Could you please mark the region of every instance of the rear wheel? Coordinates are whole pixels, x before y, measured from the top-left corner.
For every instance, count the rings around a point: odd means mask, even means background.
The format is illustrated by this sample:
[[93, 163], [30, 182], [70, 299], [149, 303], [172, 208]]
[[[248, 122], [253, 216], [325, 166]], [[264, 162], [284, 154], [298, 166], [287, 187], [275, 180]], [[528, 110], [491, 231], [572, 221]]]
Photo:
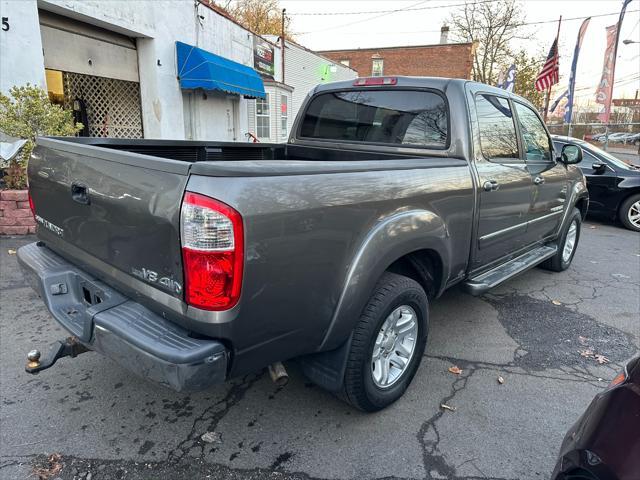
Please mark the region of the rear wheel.
[[386, 272], [379, 281], [355, 328], [346, 367], [343, 394], [344, 399], [360, 410], [372, 412], [382, 409], [394, 402], [401, 397], [413, 378], [422, 358], [426, 342], [428, 329], [428, 303], [427, 296], [420, 284], [408, 277]]
[[625, 228], [635, 231], [640, 231], [640, 194], [629, 196], [621, 205], [619, 213], [619, 217]]
[[558, 249], [555, 255], [541, 264], [541, 267], [545, 269], [558, 272], [566, 270], [570, 265], [572, 261], [579, 242], [582, 221], [580, 211], [575, 207], [570, 215], [558, 241]]

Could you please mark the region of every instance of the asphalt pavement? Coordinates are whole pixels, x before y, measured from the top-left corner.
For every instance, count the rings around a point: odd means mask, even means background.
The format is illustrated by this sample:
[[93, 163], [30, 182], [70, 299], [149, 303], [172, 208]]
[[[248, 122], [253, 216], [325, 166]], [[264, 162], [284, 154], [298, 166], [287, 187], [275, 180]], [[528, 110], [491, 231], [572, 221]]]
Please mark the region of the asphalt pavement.
[[[34, 238], [0, 238], [0, 396], [0, 479], [52, 478], [81, 479], [312, 479], [548, 479], [560, 444], [567, 429], [640, 347], [640, 235], [608, 223], [586, 222], [572, 267], [563, 274], [534, 269], [477, 299], [454, 289], [432, 303], [431, 333], [423, 362], [407, 394], [390, 408], [375, 414], [360, 413], [305, 380], [294, 363], [287, 364], [292, 378], [286, 387], [275, 386], [265, 372], [257, 372], [200, 394], [179, 394], [138, 379], [109, 360], [94, 353], [60, 360], [56, 366], [33, 377], [24, 373], [25, 353], [35, 347], [43, 347], [65, 335], [21, 276], [13, 251]], [[607, 358], [607, 364], [581, 355], [586, 349]], [[452, 365], [463, 370], [459, 375], [447, 371]]]

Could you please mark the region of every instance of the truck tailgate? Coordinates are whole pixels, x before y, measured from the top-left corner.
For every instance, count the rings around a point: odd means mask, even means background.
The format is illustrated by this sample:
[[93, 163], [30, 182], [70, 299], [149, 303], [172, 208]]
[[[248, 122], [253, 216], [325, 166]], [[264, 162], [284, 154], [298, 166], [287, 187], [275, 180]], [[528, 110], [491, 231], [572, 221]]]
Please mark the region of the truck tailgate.
[[[175, 297], [181, 298], [183, 279], [180, 243], [179, 220], [181, 202], [188, 176], [190, 163], [44, 138], [39, 140], [29, 165], [30, 190], [38, 224], [38, 237], [55, 250], [63, 251], [66, 257], [73, 256], [73, 252], [83, 251], [84, 265], [101, 271], [101, 277], [107, 281], [112, 267]], [[91, 259], [99, 260], [92, 265]]]

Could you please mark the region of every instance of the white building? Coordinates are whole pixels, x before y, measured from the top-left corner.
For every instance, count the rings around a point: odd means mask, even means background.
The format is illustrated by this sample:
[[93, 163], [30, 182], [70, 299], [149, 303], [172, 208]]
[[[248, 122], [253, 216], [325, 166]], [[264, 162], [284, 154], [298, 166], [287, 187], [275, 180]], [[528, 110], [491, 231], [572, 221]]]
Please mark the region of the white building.
[[[179, 0], [156, 2], [129, 0], [94, 1], [90, 0], [0, 0], [0, 8], [3, 21], [0, 33], [0, 89], [6, 93], [11, 86], [31, 83], [47, 89], [51, 97], [75, 109], [78, 118], [87, 127], [84, 134], [95, 136], [247, 141], [246, 132], [256, 133], [260, 123], [264, 141], [282, 141], [303, 98], [313, 85], [330, 79], [321, 72], [339, 73], [334, 79], [355, 77], [355, 73], [294, 44], [288, 44], [285, 56], [285, 85], [281, 83], [280, 56], [277, 38], [263, 38], [255, 35], [221, 12], [201, 1]], [[177, 41], [221, 57], [221, 62], [235, 62], [261, 71], [267, 94], [258, 114], [255, 101], [225, 88], [190, 88], [182, 59], [177, 54]], [[214, 76], [219, 74], [218, 64], [210, 70]]]
[[278, 45], [275, 51], [275, 67], [274, 80], [265, 80], [266, 99], [248, 100], [249, 131], [255, 135], [261, 142], [285, 142], [294, 120], [304, 100], [312, 88], [319, 84], [334, 81], [354, 79], [358, 76], [356, 71], [342, 64], [338, 63], [312, 51], [292, 41], [285, 41], [284, 82], [282, 74], [282, 61], [279, 37], [272, 35], [265, 35], [266, 39]]

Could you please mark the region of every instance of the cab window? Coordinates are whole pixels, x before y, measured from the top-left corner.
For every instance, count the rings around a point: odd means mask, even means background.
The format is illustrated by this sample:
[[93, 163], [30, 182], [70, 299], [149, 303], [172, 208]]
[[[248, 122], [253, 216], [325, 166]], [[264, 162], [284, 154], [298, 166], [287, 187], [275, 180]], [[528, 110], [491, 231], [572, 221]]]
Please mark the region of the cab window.
[[542, 123], [536, 113], [530, 108], [515, 101], [515, 106], [524, 147], [526, 160], [533, 162], [547, 162], [552, 160], [552, 151], [549, 137]]
[[518, 161], [519, 157], [516, 131], [512, 112], [506, 99], [492, 95], [485, 94], [481, 94], [476, 97], [476, 109], [479, 127], [481, 149], [485, 158], [491, 161], [500, 162], [509, 159], [509, 161]]

